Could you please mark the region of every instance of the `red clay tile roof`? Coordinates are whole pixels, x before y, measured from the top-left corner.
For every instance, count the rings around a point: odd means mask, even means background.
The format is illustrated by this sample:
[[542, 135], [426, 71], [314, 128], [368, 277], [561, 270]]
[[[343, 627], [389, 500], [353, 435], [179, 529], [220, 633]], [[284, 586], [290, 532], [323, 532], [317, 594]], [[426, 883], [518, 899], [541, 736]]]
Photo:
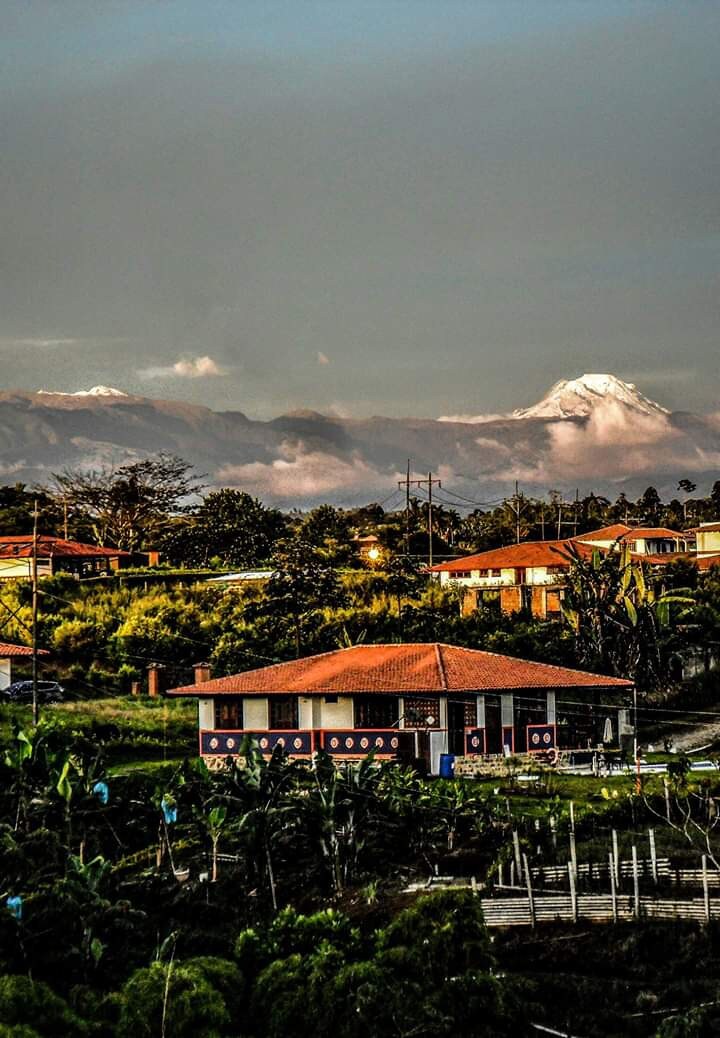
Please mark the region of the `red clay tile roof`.
[[720, 554], [711, 555], [702, 557], [693, 557], [698, 569], [702, 571], [707, 570], [715, 566], [720, 566]]
[[441, 643], [415, 643], [400, 645], [363, 645], [334, 651], [170, 690], [169, 695], [207, 695], [222, 694], [265, 695], [269, 693], [328, 694], [377, 693], [400, 694], [414, 692], [442, 694], [455, 691], [499, 691], [517, 689], [575, 688], [630, 688], [633, 682], [558, 666], [528, 661], [501, 654], [452, 646]]
[[619, 538], [621, 540], [632, 540], [637, 538], [644, 539], [695, 539], [686, 534], [666, 528], [658, 527], [638, 527], [631, 530]]
[[591, 541], [616, 540], [628, 533], [632, 532], [632, 528], [625, 524], [621, 523], [615, 523], [599, 529], [578, 535], [572, 539], [578, 541]]
[[[38, 538], [38, 553], [43, 557], [51, 556], [56, 558], [71, 557], [125, 557], [131, 553], [118, 549], [101, 547], [41, 534]], [[0, 558], [28, 558], [32, 556], [33, 536], [10, 535], [12, 536], [0, 536]]]
[[648, 554], [630, 552], [630, 557], [633, 562], [638, 562], [653, 566], [662, 565], [667, 565], [675, 562], [682, 561], [695, 562], [696, 556], [686, 552], [646, 553]]
[[[28, 646], [11, 643], [0, 642], [0, 658], [3, 659], [19, 657], [32, 657], [32, 648]], [[47, 650], [38, 650], [39, 655], [48, 655]]]
[[709, 532], [716, 532], [720, 531], [720, 522], [711, 522], [713, 523], [703, 524], [698, 527], [694, 527], [686, 532], [694, 534]]
[[540, 567], [550, 565], [570, 565], [570, 560], [567, 553], [573, 542], [566, 540], [548, 540], [523, 542], [456, 559], [433, 566], [430, 572], [451, 572], [491, 568]]

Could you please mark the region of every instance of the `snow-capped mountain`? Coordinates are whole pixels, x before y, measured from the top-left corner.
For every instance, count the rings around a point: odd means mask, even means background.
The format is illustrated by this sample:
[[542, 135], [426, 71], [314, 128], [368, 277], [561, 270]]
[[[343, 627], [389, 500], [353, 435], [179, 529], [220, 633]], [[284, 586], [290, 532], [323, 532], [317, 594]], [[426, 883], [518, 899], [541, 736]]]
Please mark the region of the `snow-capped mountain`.
[[720, 471], [720, 415], [695, 415], [688, 412], [671, 413], [639, 392], [634, 386], [611, 375], [591, 374], [557, 383], [538, 404], [502, 415], [440, 420], [428, 418], [347, 418], [301, 410], [266, 421], [253, 420], [238, 411], [219, 412], [187, 402], [141, 397], [102, 385], [72, 393], [0, 391], [0, 481], [44, 482], [64, 468], [115, 466], [165, 450], [188, 460], [215, 486], [232, 486], [285, 506], [308, 506], [325, 501], [343, 505], [386, 499], [404, 475], [409, 457], [414, 475], [433, 471], [441, 476], [446, 505], [468, 510], [511, 491], [517, 479], [527, 494], [545, 495], [550, 488], [635, 496], [652, 483], [665, 497], [676, 493], [679, 478], [690, 477], [707, 491]]
[[511, 417], [515, 419], [542, 418], [573, 418], [590, 416], [598, 406], [612, 401], [641, 414], [658, 416], [670, 414], [668, 410], [641, 394], [634, 384], [626, 382], [611, 374], [584, 374], [578, 378], [558, 381], [537, 404], [513, 411]]
[[125, 397], [129, 394], [115, 388], [102, 385], [98, 385], [86, 390], [79, 390], [71, 393], [41, 389], [37, 392], [42, 395], [70, 397]]

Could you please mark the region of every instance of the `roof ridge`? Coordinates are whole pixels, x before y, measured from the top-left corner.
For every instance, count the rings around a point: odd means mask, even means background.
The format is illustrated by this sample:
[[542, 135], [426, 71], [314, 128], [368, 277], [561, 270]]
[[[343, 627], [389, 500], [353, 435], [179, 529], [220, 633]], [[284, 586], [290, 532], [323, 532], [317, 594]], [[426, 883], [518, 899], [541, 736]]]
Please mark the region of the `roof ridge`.
[[446, 691], [448, 691], [448, 682], [441, 650], [441, 643], [437, 642], [432, 643], [434, 647], [438, 668], [441, 686]]

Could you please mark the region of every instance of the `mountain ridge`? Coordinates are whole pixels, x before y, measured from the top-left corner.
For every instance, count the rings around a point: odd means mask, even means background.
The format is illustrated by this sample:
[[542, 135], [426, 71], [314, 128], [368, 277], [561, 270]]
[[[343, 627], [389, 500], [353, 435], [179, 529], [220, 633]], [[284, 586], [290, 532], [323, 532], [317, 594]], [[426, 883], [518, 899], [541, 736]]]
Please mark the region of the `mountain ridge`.
[[444, 485], [479, 503], [512, 491], [516, 478], [528, 493], [545, 494], [551, 489], [583, 489], [609, 494], [640, 491], [651, 483], [664, 493], [676, 493], [678, 479], [691, 476], [695, 482], [712, 484], [720, 468], [720, 416], [669, 411], [615, 376], [585, 376], [556, 383], [538, 403], [504, 415], [432, 418], [348, 418], [302, 409], [262, 422], [237, 411], [215, 411], [205, 405], [96, 389], [62, 394], [7, 390], [0, 393], [0, 480], [39, 483], [65, 468], [117, 466], [163, 450], [180, 455], [198, 468], [212, 486], [235, 486], [277, 504], [307, 506], [323, 501], [347, 505], [388, 498], [404, 475], [409, 457], [415, 476], [438, 473]]

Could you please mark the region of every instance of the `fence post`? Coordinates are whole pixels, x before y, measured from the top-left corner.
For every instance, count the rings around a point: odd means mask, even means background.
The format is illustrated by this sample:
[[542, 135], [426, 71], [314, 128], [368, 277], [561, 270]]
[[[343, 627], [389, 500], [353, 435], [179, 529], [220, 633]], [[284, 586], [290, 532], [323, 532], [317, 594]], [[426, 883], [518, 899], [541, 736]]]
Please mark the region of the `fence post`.
[[518, 883], [522, 883], [522, 866], [520, 850], [519, 835], [517, 830], [513, 830], [513, 843], [515, 860], [518, 879]]
[[609, 864], [609, 872], [612, 907], [613, 919], [614, 923], [617, 923], [618, 919], [617, 898], [615, 879], [614, 864], [612, 853], [608, 854]]
[[555, 815], [551, 815], [549, 821], [552, 840], [553, 848], [556, 849], [557, 847], [557, 828], [556, 819]]
[[618, 841], [617, 831], [613, 828], [612, 833], [612, 852], [613, 864], [615, 875], [615, 881], [616, 887], [620, 888], [620, 869], [619, 864]]
[[572, 914], [573, 922], [577, 922], [578, 916], [578, 912], [577, 895], [575, 883], [575, 874], [570, 860], [567, 864], [569, 878]]
[[650, 851], [652, 875], [654, 884], [657, 885], [658, 881], [658, 874], [656, 850], [655, 835], [654, 828], [649, 828], [648, 830]]
[[513, 858], [510, 863], [510, 874], [509, 879], [510, 883], [510, 887], [515, 887], [515, 862]]
[[534, 901], [531, 880], [531, 875], [530, 868], [528, 863], [527, 856], [523, 853], [523, 861], [527, 892], [531, 927], [535, 928], [536, 921]]
[[666, 818], [669, 823], [671, 819], [671, 812], [670, 791], [668, 782], [667, 777], [663, 776], [664, 793], [665, 797], [666, 814]]
[[576, 879], [577, 878], [578, 872], [576, 848], [575, 833], [573, 828], [570, 833], [570, 856], [572, 868]]
[[710, 908], [709, 887], [707, 867], [707, 857], [704, 853], [702, 856], [702, 879], [703, 887], [704, 909], [706, 923], [710, 921]]
[[632, 848], [633, 885], [634, 899], [634, 915], [636, 919], [639, 918], [640, 908], [639, 877], [638, 859], [637, 852], [637, 847], [633, 843]]
[[500, 887], [504, 886], [503, 878], [504, 876], [504, 869], [503, 864], [501, 861], [498, 866], [498, 884]]

